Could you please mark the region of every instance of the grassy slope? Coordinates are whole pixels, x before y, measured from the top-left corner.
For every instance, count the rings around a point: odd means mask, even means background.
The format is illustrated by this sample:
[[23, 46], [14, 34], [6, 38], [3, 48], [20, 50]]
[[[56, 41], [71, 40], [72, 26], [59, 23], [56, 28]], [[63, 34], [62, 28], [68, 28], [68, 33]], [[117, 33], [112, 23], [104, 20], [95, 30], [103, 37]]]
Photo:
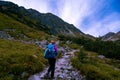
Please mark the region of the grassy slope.
[[[116, 67], [113, 63], [112, 65], [112, 60], [108, 59], [104, 58], [106, 59], [101, 59], [97, 57], [97, 53], [90, 52], [86, 52], [82, 51], [84, 52], [80, 52], [75, 53], [75, 56], [72, 60], [72, 65], [79, 70], [85, 75], [86, 75], [87, 79], [90, 80], [120, 80], [120, 70], [115, 70], [115, 66]], [[85, 52], [86, 55], [84, 55]], [[120, 65], [120, 63], [117, 64]], [[82, 54], [80, 53], [84, 53]]]
[[30, 38], [35, 39], [37, 39], [42, 40], [43, 38], [47, 39], [49, 36], [49, 35], [42, 31], [34, 30], [36, 29], [31, 28], [28, 26], [19, 22], [4, 14], [0, 13], [0, 30], [11, 29], [15, 30], [14, 31], [10, 30], [12, 31], [7, 31], [10, 35], [17, 39], [24, 39], [23, 36], [20, 35], [23, 34]]
[[[10, 80], [16, 79], [19, 80], [21, 76], [22, 73], [25, 72], [26, 72], [25, 78], [26, 77], [27, 77], [31, 74], [36, 73], [34, 72], [38, 72], [42, 70], [43, 70], [43, 64], [46, 64], [47, 63], [45, 59], [43, 57], [43, 50], [36, 46], [37, 45], [29, 44], [24, 44], [17, 41], [13, 41], [0, 39], [0, 80], [2, 79], [7, 80], [11, 79]], [[14, 76], [9, 76], [12, 75]]]
[[[8, 40], [0, 39], [0, 80], [21, 80], [21, 74], [24, 72], [26, 73], [23, 79], [22, 80], [23, 80], [32, 74], [36, 72], [38, 72], [42, 70], [43, 68], [43, 64], [47, 64], [47, 62], [43, 57], [43, 50], [38, 47], [38, 46], [31, 44], [24, 44], [14, 40]], [[0, 13], [0, 30], [5, 31], [10, 34], [10, 35], [16, 39], [24, 40], [28, 40], [22, 36], [20, 35], [22, 34], [26, 35], [30, 40], [32, 39], [36, 39], [40, 40], [49, 38], [49, 35], [43, 32], [44, 31], [39, 31], [29, 27], [29, 26], [26, 25], [19, 22], [4, 14]], [[7, 29], [9, 30], [6, 30]]]

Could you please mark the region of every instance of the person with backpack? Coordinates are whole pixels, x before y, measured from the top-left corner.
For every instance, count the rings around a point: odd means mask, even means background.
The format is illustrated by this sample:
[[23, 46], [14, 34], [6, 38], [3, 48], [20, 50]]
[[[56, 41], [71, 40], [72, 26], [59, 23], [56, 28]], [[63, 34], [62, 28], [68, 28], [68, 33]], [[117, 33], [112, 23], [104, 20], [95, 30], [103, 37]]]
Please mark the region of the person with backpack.
[[54, 78], [54, 74], [55, 68], [56, 58], [58, 54], [58, 51], [56, 46], [55, 45], [55, 41], [51, 40], [52, 41], [48, 44], [47, 48], [44, 53], [44, 56], [47, 60], [48, 58], [49, 66], [46, 76], [47, 75], [48, 77], [51, 72], [51, 78], [53, 79]]

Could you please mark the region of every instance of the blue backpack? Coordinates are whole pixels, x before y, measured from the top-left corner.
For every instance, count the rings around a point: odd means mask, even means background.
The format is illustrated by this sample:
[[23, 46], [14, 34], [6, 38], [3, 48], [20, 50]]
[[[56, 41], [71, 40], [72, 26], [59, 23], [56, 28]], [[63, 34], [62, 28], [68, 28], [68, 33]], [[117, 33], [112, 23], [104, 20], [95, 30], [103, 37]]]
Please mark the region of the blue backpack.
[[50, 43], [46, 49], [44, 53], [44, 58], [49, 59], [50, 58], [54, 58], [54, 45]]

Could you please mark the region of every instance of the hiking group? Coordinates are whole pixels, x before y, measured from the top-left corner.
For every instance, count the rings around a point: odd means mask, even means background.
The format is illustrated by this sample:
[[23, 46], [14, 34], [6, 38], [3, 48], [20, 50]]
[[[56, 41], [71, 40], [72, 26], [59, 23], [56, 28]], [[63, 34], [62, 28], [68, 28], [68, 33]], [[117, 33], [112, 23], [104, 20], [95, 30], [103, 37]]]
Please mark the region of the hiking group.
[[55, 44], [55, 41], [51, 40], [51, 41], [48, 45], [44, 53], [44, 58], [46, 58], [47, 59], [49, 63], [49, 67], [47, 72], [46, 75], [46, 76], [51, 78], [52, 80], [54, 78], [54, 74], [55, 68], [56, 58], [58, 54], [58, 52], [57, 48]]

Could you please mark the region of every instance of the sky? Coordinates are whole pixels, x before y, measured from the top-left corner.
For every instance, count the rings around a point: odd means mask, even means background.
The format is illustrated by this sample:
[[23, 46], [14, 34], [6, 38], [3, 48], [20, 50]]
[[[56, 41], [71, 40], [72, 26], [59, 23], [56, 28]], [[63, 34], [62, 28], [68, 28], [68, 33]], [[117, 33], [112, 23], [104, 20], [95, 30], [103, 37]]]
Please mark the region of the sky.
[[120, 0], [4, 0], [6, 1], [10, 1], [15, 3], [19, 5], [19, 6], [23, 6], [28, 9], [31, 8], [36, 10], [42, 13], [52, 13], [56, 15], [62, 19], [66, 22], [67, 22], [74, 25], [76, 27], [86, 34], [89, 34], [95, 36], [95, 37], [102, 36], [108, 33], [109, 32], [116, 32], [120, 31]]

